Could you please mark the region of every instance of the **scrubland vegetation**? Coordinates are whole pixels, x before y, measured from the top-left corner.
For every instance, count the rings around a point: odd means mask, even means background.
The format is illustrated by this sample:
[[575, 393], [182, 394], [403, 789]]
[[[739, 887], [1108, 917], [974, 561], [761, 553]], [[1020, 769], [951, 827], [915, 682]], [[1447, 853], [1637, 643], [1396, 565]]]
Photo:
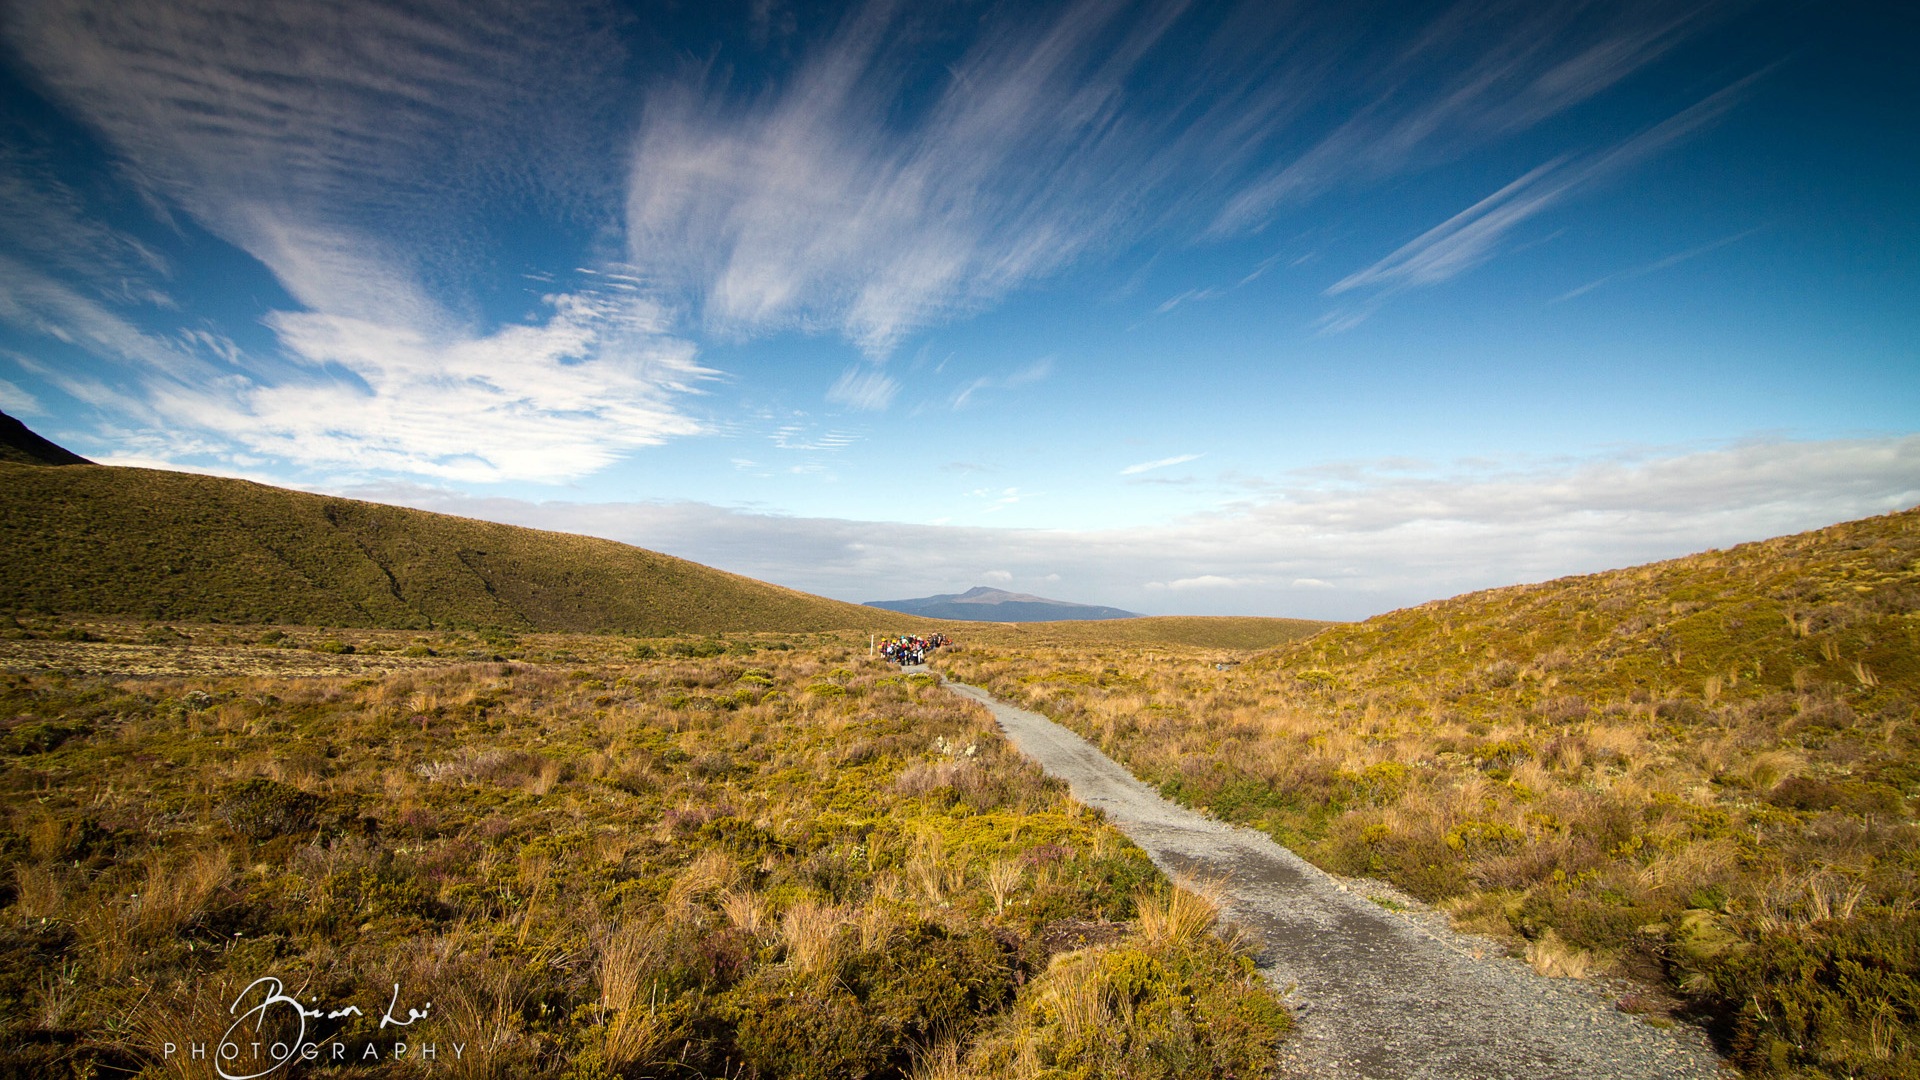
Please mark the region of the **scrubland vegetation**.
[[941, 666], [1074, 727], [1171, 797], [1263, 830], [1336, 874], [1381, 877], [1448, 911], [1461, 927], [1502, 938], [1548, 976], [1620, 975], [1639, 987], [1618, 1004], [1660, 1025], [1681, 1017], [1704, 1023], [1733, 1061], [1756, 1076], [1920, 1077], [1920, 725], [1920, 513], [1909, 512], [1635, 569], [1474, 594], [1343, 626], [1217, 671], [1214, 653], [1158, 647], [968, 645]]
[[[0, 678], [0, 1076], [212, 1075], [187, 1049], [220, 1040], [236, 995], [265, 975], [321, 1014], [306, 1024], [321, 1053], [272, 1075], [567, 1077], [1256, 1077], [1268, 1073], [1288, 1016], [1204, 899], [1171, 889], [1139, 851], [1008, 749], [984, 713], [917, 677], [866, 661], [864, 646], [820, 636], [745, 639], [451, 635], [87, 623], [11, 620], [5, 635], [49, 668]], [[189, 643], [193, 656], [222, 658], [225, 674], [73, 675], [48, 659]], [[347, 673], [293, 678], [250, 674], [246, 661], [299, 656]], [[294, 1014], [283, 1007], [239, 1044], [289, 1042]], [[379, 1024], [427, 1002], [427, 1017], [402, 1030]]]

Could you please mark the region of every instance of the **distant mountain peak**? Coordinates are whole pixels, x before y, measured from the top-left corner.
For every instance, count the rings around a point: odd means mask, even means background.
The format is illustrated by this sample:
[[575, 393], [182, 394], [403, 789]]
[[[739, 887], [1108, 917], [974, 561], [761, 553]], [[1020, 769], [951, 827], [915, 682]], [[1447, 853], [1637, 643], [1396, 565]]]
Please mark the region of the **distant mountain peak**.
[[1026, 622], [1138, 618], [1138, 613], [1116, 608], [1057, 600], [985, 586], [976, 586], [963, 592], [900, 600], [870, 601], [866, 606], [932, 618], [995, 622]]

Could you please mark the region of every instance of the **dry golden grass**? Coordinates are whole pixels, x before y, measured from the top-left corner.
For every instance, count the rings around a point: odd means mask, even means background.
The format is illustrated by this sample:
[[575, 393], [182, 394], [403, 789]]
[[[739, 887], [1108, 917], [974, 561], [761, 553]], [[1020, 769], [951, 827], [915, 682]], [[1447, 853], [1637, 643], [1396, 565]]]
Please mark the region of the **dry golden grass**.
[[1160, 897], [1141, 895], [1135, 899], [1139, 926], [1139, 941], [1147, 949], [1160, 949], [1183, 946], [1196, 941], [1213, 930], [1219, 915], [1218, 886], [1204, 886], [1198, 889], [1177, 886]]
[[1560, 939], [1557, 933], [1549, 929], [1525, 946], [1525, 957], [1534, 971], [1543, 976], [1559, 978], [1585, 978], [1597, 968], [1592, 952], [1570, 946]]
[[[699, 657], [612, 636], [332, 633], [357, 659], [418, 647], [438, 654], [392, 669], [279, 679], [242, 655], [230, 670], [103, 677], [61, 672], [0, 676], [0, 1075], [191, 1069], [161, 1047], [216, 1038], [227, 1002], [258, 975], [274, 974], [307, 999], [362, 1011], [313, 1025], [325, 1045], [392, 1047], [376, 1022], [387, 1005], [434, 1004], [404, 1041], [438, 1046], [434, 1075], [547, 1078], [677, 1073], [901, 1077], [943, 1039], [968, 1061], [975, 1041], [1030, 1025], [1025, 1010], [1056, 924], [1133, 917], [1133, 896], [1157, 897], [1160, 879], [1144, 856], [1009, 749], [984, 711], [833, 640], [776, 639]], [[1239, 1008], [1264, 1008], [1236, 958], [1211, 939], [1170, 946], [1142, 991], [1216, 987]], [[1260, 1071], [1286, 1021], [1271, 1009], [1253, 1027], [1198, 1044], [1241, 1075]], [[228, 627], [228, 650], [280, 655], [294, 635]], [[463, 662], [482, 645], [522, 659]], [[99, 643], [35, 641], [74, 650]]]
[[612, 932], [601, 951], [597, 971], [600, 990], [600, 1004], [605, 1013], [601, 1050], [607, 1065], [617, 1072], [634, 1065], [649, 1065], [667, 1045], [674, 1032], [672, 1019], [663, 1011], [662, 984], [657, 974], [662, 962], [659, 927], [643, 923], [630, 923]]

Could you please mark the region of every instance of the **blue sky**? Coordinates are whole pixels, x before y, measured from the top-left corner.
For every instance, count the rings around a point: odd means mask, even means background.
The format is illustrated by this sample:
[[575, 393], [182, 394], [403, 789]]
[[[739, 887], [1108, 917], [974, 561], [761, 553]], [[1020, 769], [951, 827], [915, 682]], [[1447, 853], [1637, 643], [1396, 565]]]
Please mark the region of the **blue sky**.
[[899, 597], [990, 584], [1153, 612], [1355, 617], [1472, 588], [1620, 566], [1920, 503], [1920, 86], [1907, 41], [1861, 6], [1766, 3], [737, 4], [109, 2], [19, 0], [0, 25], [0, 407], [99, 461], [201, 470], [621, 539], [849, 600]]

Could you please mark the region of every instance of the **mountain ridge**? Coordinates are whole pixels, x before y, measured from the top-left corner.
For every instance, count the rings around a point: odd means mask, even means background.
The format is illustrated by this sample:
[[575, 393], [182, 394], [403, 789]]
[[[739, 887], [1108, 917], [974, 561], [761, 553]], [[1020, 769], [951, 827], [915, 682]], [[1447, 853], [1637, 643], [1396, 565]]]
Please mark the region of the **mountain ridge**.
[[1015, 622], [1085, 621], [1140, 618], [1139, 613], [1111, 607], [1056, 600], [984, 586], [976, 586], [964, 592], [898, 600], [868, 601], [864, 606], [927, 617], [964, 621]]

